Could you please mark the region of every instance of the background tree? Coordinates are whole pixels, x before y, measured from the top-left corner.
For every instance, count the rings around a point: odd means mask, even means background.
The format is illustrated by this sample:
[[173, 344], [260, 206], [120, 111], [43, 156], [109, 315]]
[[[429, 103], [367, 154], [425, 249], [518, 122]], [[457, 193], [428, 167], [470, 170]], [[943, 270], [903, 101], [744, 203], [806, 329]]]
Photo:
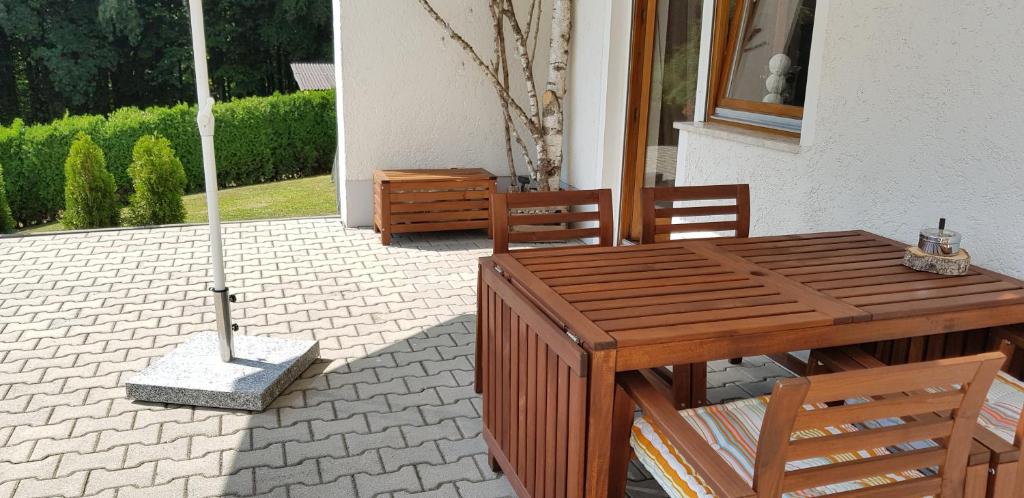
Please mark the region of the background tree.
[[138, 226], [182, 223], [185, 218], [185, 209], [182, 199], [184, 193], [186, 178], [183, 165], [175, 156], [169, 140], [155, 135], [148, 135], [140, 138], [134, 146], [132, 155], [133, 161], [127, 171], [133, 182], [134, 192], [129, 199], [129, 205], [123, 213], [123, 223], [127, 226]]
[[85, 132], [78, 134], [71, 146], [65, 165], [65, 210], [61, 219], [64, 226], [70, 229], [99, 228], [117, 226], [119, 210], [118, 201], [113, 176], [107, 171], [104, 153]]
[[[540, 190], [558, 190], [563, 154], [564, 100], [567, 89], [568, 64], [572, 24], [573, 0], [552, 0], [551, 33], [548, 45], [548, 76], [542, 95], [533, 73], [537, 33], [530, 34], [540, 23], [541, 0], [530, 0], [527, 23], [522, 23], [516, 12], [513, 0], [488, 0], [495, 37], [495, 60], [490, 64], [485, 62], [478, 51], [471, 45], [434, 9], [429, 0], [418, 0], [424, 9], [446, 34], [462, 48], [496, 91], [506, 124], [506, 146], [511, 160], [511, 137], [520, 146], [527, 164]], [[507, 71], [506, 44], [510, 44], [520, 64], [518, 73], [525, 83], [528, 104], [525, 108], [512, 94]], [[524, 128], [532, 144], [532, 151], [516, 128], [517, 124]]]
[[[125, 106], [169, 105], [195, 100], [187, 1], [179, 0], [0, 0], [0, 125], [19, 117], [29, 124], [49, 121], [70, 112], [104, 114]], [[331, 8], [329, 2], [304, 0], [220, 0], [206, 4], [208, 39], [215, 98], [220, 101], [296, 90], [289, 66], [289, 62], [331, 60]]]

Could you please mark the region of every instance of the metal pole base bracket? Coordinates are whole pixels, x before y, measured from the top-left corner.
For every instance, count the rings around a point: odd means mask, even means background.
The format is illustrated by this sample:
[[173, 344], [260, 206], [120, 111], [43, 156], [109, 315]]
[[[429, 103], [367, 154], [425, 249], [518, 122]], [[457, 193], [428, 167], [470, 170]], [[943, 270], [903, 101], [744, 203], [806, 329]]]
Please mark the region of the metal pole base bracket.
[[237, 324], [231, 324], [230, 303], [235, 302], [237, 297], [228, 293], [228, 289], [219, 290], [212, 288], [210, 289], [215, 295], [214, 303], [219, 341], [219, 350], [222, 361], [228, 362], [233, 359], [233, 332], [238, 330]]

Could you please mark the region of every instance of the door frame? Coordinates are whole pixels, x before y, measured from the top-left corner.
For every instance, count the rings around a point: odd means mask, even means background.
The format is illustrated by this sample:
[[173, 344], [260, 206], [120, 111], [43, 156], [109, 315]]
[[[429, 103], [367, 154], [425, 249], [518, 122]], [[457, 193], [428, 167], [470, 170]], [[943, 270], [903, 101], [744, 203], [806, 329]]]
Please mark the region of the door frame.
[[656, 27], [657, 0], [633, 0], [633, 9], [629, 56], [625, 133], [622, 169], [622, 181], [620, 199], [620, 214], [618, 236], [619, 243], [626, 239], [640, 241], [642, 227], [642, 219], [640, 205], [640, 190], [644, 184], [646, 157], [646, 146], [648, 131], [646, 124], [649, 118], [651, 83], [653, 68], [653, 56]]

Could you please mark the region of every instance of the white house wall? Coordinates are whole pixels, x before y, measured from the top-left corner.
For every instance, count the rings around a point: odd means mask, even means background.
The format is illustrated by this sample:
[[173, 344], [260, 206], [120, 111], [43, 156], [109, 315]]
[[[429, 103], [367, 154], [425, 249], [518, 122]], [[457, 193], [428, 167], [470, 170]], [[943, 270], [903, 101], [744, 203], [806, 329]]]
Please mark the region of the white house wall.
[[963, 232], [964, 244], [978, 264], [1024, 278], [1024, 122], [1024, 45], [1020, 40], [1024, 3], [1014, 0], [964, 2], [955, 0], [818, 0], [823, 32], [814, 33], [821, 64], [812, 78], [805, 127], [809, 132], [800, 147], [766, 147], [754, 140], [743, 142], [705, 130], [686, 132], [686, 150], [680, 152], [680, 180], [681, 184], [750, 183], [752, 191], [752, 235], [861, 228], [912, 243], [921, 227], [934, 225], [940, 216], [949, 218], [949, 228]]
[[570, 87], [567, 95], [564, 180], [579, 189], [612, 188], [616, 227], [618, 220], [624, 140], [624, 130], [628, 73], [628, 58], [631, 23], [631, 2], [620, 0], [588, 0], [576, 2], [570, 69]]
[[[372, 221], [372, 173], [378, 169], [438, 168], [457, 166], [483, 167], [500, 176], [508, 176], [501, 111], [493, 88], [469, 60], [461, 48], [448, 38], [415, 0], [339, 0], [341, 9], [340, 21], [343, 69], [341, 73], [344, 127], [344, 162], [341, 169], [345, 180], [342, 215], [347, 226], [369, 226]], [[492, 26], [486, 3], [468, 0], [431, 0], [434, 6], [479, 52], [486, 62], [493, 58]], [[536, 70], [540, 85], [547, 80], [547, 42], [550, 23], [550, 1], [545, 6]], [[512, 80], [518, 81], [518, 59], [511, 58]], [[524, 19], [529, 1], [515, 0]], [[520, 174], [525, 172], [518, 150], [516, 155]]]

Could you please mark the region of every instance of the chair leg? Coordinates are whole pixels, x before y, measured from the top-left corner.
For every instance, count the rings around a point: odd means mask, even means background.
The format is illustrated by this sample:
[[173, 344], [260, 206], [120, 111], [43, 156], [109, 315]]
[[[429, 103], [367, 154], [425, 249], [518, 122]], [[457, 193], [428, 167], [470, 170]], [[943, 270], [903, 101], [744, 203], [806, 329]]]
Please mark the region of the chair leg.
[[628, 470], [632, 455], [631, 448], [629, 442], [635, 411], [635, 404], [622, 388], [616, 387], [614, 401], [611, 434], [612, 438], [611, 443], [609, 465], [608, 491], [607, 496], [612, 497], [621, 497], [625, 495]]

